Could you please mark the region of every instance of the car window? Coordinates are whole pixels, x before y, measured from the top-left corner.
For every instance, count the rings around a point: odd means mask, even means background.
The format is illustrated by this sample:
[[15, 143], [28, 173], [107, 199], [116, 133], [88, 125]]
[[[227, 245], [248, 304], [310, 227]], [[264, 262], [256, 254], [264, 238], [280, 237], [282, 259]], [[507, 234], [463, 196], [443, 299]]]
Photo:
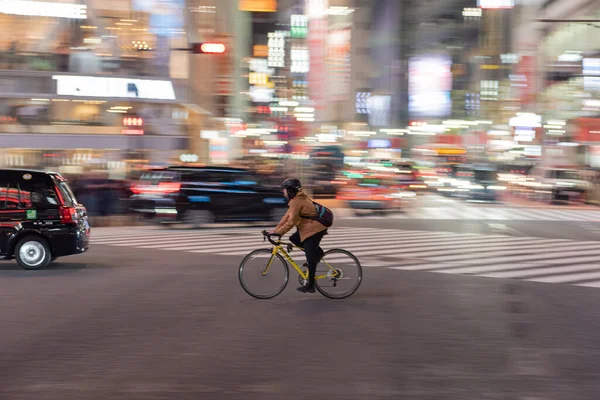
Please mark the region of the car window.
[[58, 197], [51, 181], [43, 181], [32, 179], [25, 179], [13, 175], [3, 174], [5, 179], [0, 179], [0, 209], [10, 210], [13, 209], [34, 209], [38, 208], [51, 209], [55, 209], [59, 207]]
[[56, 187], [60, 192], [62, 198], [65, 203], [64, 205], [68, 207], [75, 207], [79, 204], [73, 192], [68, 184], [66, 180], [59, 176], [54, 176], [55, 181], [56, 183]]
[[258, 176], [246, 172], [242, 172], [234, 175], [234, 182], [240, 185], [255, 185], [259, 184], [259, 180]]
[[59, 206], [59, 200], [54, 185], [50, 182], [31, 181], [21, 180], [18, 184], [18, 189], [22, 195], [27, 199], [27, 203], [21, 203], [21, 208], [36, 208], [57, 209]]
[[212, 170], [207, 170], [207, 175], [206, 182], [213, 184], [229, 184], [235, 181], [231, 178], [233, 178], [233, 174], [231, 172]]

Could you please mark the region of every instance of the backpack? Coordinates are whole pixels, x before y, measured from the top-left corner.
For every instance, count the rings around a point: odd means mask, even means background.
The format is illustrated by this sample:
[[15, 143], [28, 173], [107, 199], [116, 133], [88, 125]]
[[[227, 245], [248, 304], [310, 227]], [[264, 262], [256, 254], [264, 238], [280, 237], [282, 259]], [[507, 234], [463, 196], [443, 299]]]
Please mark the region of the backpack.
[[322, 205], [311, 200], [311, 201], [315, 206], [316, 211], [317, 215], [310, 217], [301, 217], [303, 218], [312, 220], [317, 221], [323, 225], [328, 228], [332, 226], [334, 219], [334, 215], [332, 211], [326, 207]]

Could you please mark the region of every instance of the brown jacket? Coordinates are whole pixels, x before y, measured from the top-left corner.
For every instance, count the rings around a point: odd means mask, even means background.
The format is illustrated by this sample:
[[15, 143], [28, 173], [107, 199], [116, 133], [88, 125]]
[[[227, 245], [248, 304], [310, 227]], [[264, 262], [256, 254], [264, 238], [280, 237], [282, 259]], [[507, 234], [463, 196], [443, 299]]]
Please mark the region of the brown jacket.
[[326, 230], [327, 228], [319, 222], [311, 219], [301, 218], [301, 216], [306, 217], [317, 216], [315, 206], [309, 199], [305, 193], [301, 190], [293, 199], [289, 201], [289, 209], [276, 228], [275, 232], [280, 235], [284, 235], [288, 232], [295, 226], [297, 226], [300, 236], [301, 241], [303, 241], [317, 233]]

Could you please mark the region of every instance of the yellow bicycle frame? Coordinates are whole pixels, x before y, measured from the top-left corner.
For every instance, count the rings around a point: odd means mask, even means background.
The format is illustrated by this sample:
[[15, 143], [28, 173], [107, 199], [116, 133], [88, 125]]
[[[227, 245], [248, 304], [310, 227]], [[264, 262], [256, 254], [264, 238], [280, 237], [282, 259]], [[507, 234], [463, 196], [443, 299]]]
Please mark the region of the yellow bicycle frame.
[[[267, 265], [261, 274], [264, 276], [266, 275], [275, 257], [278, 253], [282, 255], [286, 261], [290, 263], [303, 279], [308, 279], [308, 269], [305, 273], [298, 265], [284, 248], [284, 246], [291, 246], [301, 250], [305, 250], [291, 243], [279, 243], [278, 245], [274, 245], [272, 251], [272, 255]], [[331, 272], [331, 277], [335, 277], [339, 273], [325, 260], [323, 259], [320, 261], [327, 265]], [[323, 279], [329, 277], [329, 271], [328, 274], [323, 275], [315, 276], [315, 279]]]

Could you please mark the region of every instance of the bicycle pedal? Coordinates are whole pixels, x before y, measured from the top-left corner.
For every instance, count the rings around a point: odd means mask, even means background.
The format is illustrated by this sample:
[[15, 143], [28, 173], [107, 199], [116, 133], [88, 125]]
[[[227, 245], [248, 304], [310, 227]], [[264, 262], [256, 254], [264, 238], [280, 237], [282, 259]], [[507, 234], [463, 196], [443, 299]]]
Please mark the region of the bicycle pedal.
[[290, 244], [288, 244], [287, 247], [287, 252], [289, 253], [293, 251], [293, 246]]

